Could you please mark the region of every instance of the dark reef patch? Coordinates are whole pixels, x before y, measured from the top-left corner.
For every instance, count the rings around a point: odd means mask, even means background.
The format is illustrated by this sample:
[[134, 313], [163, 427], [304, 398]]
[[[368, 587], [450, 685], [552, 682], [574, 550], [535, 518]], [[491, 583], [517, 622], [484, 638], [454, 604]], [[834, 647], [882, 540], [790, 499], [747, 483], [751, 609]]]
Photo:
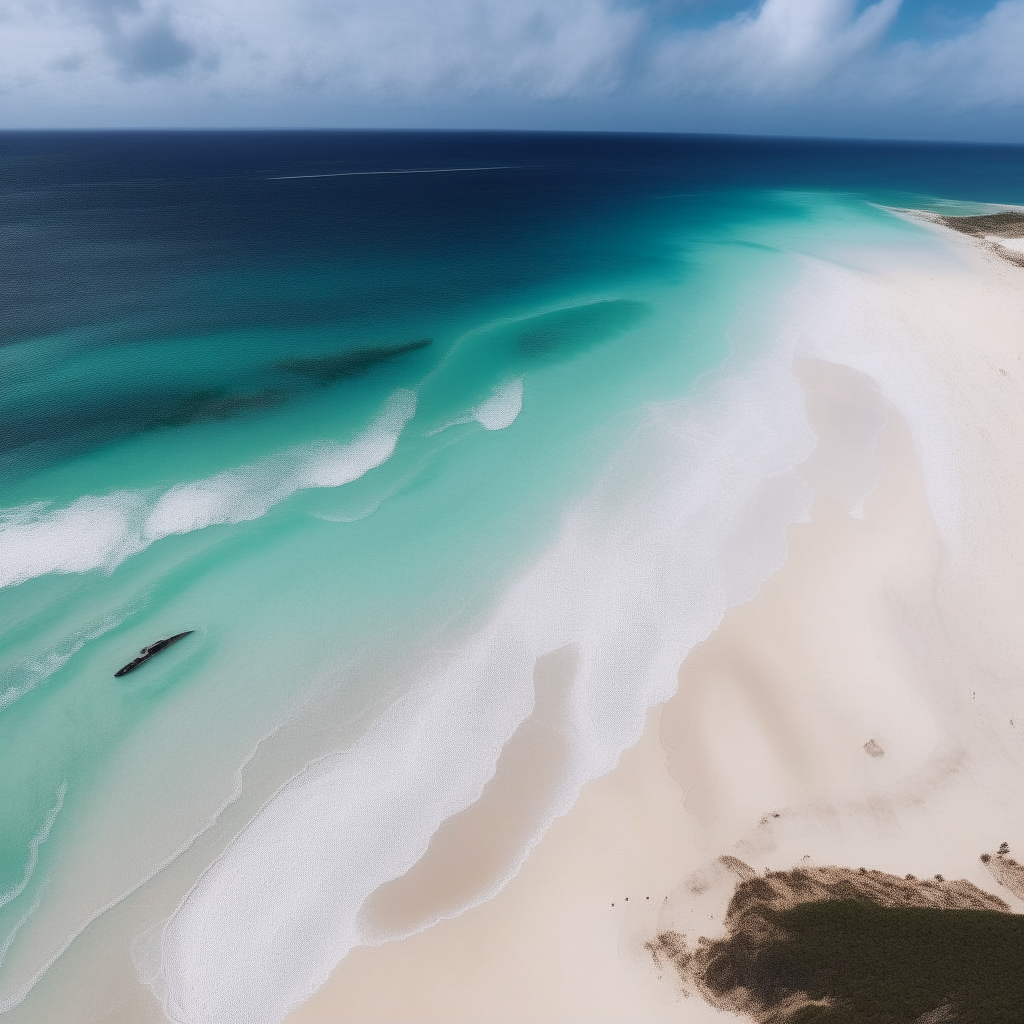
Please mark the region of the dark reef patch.
[[[48, 444], [60, 444], [56, 451], [64, 458], [147, 431], [223, 420], [276, 407], [289, 399], [290, 395], [286, 389], [277, 387], [235, 392], [226, 387], [211, 387], [195, 392], [175, 395], [163, 393], [158, 389], [141, 385], [109, 402], [67, 399], [61, 406], [41, 413], [23, 412], [24, 407], [0, 412], [0, 456], [9, 456]], [[0, 467], [4, 467], [6, 461], [0, 457]]]
[[965, 881], [901, 879], [881, 872], [838, 868], [809, 868], [748, 878], [737, 885], [726, 916], [727, 937], [716, 942], [701, 937], [693, 948], [679, 932], [664, 932], [647, 946], [658, 965], [673, 967], [685, 984], [719, 1009], [745, 1014], [762, 1024], [1015, 1024], [1024, 1020], [1024, 916], [1011, 914], [1005, 902]]
[[223, 420], [252, 411], [265, 410], [283, 403], [289, 397], [280, 389], [269, 389], [248, 393], [234, 393], [225, 388], [211, 388], [182, 397], [169, 409], [150, 420], [146, 425], [147, 429], [179, 426], [188, 424]]
[[636, 325], [648, 312], [648, 306], [644, 302], [622, 299], [609, 299], [560, 309], [533, 317], [519, 324], [517, 339], [519, 351], [528, 356], [567, 355], [580, 349], [607, 341]]
[[62, 458], [143, 432], [220, 421], [272, 409], [294, 399], [313, 388], [322, 387], [370, 372], [376, 367], [432, 344], [432, 339], [425, 338], [390, 347], [375, 347], [284, 359], [261, 371], [260, 378], [237, 382], [234, 386], [219, 385], [177, 394], [136, 382], [113, 400], [101, 403], [89, 399], [70, 399], [61, 406], [41, 416], [30, 409], [0, 412], [0, 456], [59, 440]]
[[282, 360], [275, 364], [277, 369], [300, 376], [319, 384], [329, 384], [345, 378], [358, 376], [401, 356], [427, 347], [432, 344], [432, 339], [424, 338], [393, 347], [377, 347], [305, 357], [298, 357]]

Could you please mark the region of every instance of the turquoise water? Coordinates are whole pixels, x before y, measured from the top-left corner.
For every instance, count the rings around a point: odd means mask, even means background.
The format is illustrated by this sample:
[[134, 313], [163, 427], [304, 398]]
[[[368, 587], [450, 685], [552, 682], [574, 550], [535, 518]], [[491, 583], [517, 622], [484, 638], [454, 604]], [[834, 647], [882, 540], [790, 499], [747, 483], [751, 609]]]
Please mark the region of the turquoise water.
[[[322, 813], [338, 825], [308, 844], [343, 851], [352, 871], [325, 875], [332, 920], [372, 891], [374, 863], [399, 874], [440, 820], [473, 798], [506, 737], [530, 710], [533, 660], [569, 642], [580, 652], [578, 770], [568, 788], [612, 765], [650, 703], [669, 695], [674, 661], [777, 564], [772, 552], [722, 570], [725, 529], [764, 479], [793, 468], [814, 445], [804, 423], [789, 418], [790, 383], [758, 368], [774, 345], [780, 302], [808, 257], [841, 260], [836, 244], [925, 248], [926, 234], [871, 204], [1019, 200], [1022, 151], [947, 149], [567, 137], [262, 135], [9, 136], [4, 140], [7, 334], [3, 348], [3, 516], [0, 541], [0, 1008], [27, 1020], [62, 1001], [61, 951], [102, 975], [108, 958], [90, 925], [130, 893], [163, 893], [136, 919], [154, 926], [278, 788], [315, 761], [315, 784], [347, 797]], [[187, 939], [206, 962], [225, 933], [250, 926], [222, 910], [232, 900], [212, 873], [209, 915], [179, 914], [164, 941], [160, 994], [177, 1020], [257, 1019], [251, 1006], [196, 993], [217, 985], [174, 952]], [[113, 673], [153, 640], [191, 629], [193, 634], [122, 679]], [[805, 499], [794, 490], [773, 534], [750, 543], [767, 552]], [[726, 362], [765, 403], [725, 387], [713, 372]], [[377, 787], [395, 764], [388, 743], [426, 753]], [[268, 967], [265, 1019], [275, 1019], [279, 977]], [[277, 885], [270, 876], [261, 912], [275, 921]], [[625, 632], [629, 641], [606, 649], [595, 637]], [[326, 964], [348, 938], [322, 941]], [[407, 694], [405, 718], [380, 716]], [[412, 793], [422, 814], [398, 814]], [[703, 567], [681, 585], [677, 566]]]

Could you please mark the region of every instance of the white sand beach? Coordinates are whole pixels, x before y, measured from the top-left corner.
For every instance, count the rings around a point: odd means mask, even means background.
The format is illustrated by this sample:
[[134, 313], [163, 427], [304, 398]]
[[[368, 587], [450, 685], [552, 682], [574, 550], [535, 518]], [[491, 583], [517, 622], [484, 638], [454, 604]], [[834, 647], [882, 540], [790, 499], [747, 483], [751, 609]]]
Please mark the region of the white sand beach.
[[[978, 857], [1003, 843], [1024, 851], [1019, 779], [1024, 768], [1024, 534], [1024, 271], [937, 227], [955, 260], [916, 271], [887, 262], [843, 273], [857, 285], [854, 306], [840, 314], [897, 324], [949, 421], [952, 446], [926, 436], [906, 401], [913, 389], [819, 357], [794, 361], [819, 446], [800, 471], [816, 492], [811, 522], [789, 527], [787, 563], [750, 602], [730, 610], [716, 631], [680, 665], [678, 695], [649, 714], [643, 738], [610, 773], [587, 784], [573, 809], [550, 828], [512, 881], [492, 900], [405, 939], [357, 948], [338, 966], [325, 986], [287, 1019], [293, 1024], [335, 1021], [702, 1021], [726, 1017], [680, 989], [679, 979], [644, 946], [663, 929], [714, 937], [736, 879], [723, 854], [758, 870], [829, 864], [968, 880], [1024, 912], [1024, 890], [1014, 894]], [[381, 936], [442, 912], [499, 865], [506, 832], [529, 820], [531, 795], [541, 794], [559, 763], [559, 736], [544, 725], [544, 702], [512, 738], [480, 802], [447, 823], [419, 865], [375, 895], [363, 918]], [[956, 487], [944, 508], [933, 468], [941, 458], [955, 468]], [[538, 691], [558, 700], [558, 658], [539, 666]], [[874, 475], [878, 480], [860, 509], [851, 483]]]
[[1017, 252], [1024, 253], [1024, 238], [1005, 238], [997, 236], [986, 236], [986, 240], [990, 241], [1004, 248]]

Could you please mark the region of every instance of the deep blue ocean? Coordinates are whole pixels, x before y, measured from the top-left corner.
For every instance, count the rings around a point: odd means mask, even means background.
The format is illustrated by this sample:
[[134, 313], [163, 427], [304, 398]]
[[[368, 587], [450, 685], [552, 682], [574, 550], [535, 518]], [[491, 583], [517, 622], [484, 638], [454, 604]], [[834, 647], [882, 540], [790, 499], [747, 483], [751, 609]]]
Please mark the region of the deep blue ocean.
[[[330, 913], [353, 920], [372, 888], [404, 870], [438, 822], [473, 799], [503, 743], [532, 708], [535, 660], [570, 645], [577, 654], [577, 778], [607, 770], [673, 681], [665, 630], [691, 646], [775, 564], [751, 560], [750, 578], [718, 582], [720, 533], [760, 482], [807, 456], [804, 429], [738, 405], [714, 407], [719, 368], [755, 367], [772, 347], [780, 302], [807, 260], [843, 260], [836, 246], [926, 250], [928, 231], [891, 214], [890, 206], [964, 213], [1024, 202], [1024, 147], [651, 136], [436, 132], [0, 133], [0, 1011], [21, 1022], [104, 1018], [111, 988], [137, 983], [129, 1018], [193, 1021], [278, 1020], [292, 998], [269, 967], [257, 1010], [237, 1003], [223, 980], [200, 978], [173, 949], [200, 933], [179, 914], [152, 972], [152, 933], [273, 794], [312, 764], [339, 767], [317, 826], [350, 869], [331, 868], [317, 884], [338, 897]], [[113, 674], [152, 641], [190, 630], [190, 635], [124, 678]], [[204, 917], [207, 938], [244, 923]], [[352, 935], [322, 939], [325, 964]], [[626, 550], [633, 571], [611, 571]], [[279, 911], [269, 882], [267, 920]], [[418, 751], [400, 765], [393, 750]]]

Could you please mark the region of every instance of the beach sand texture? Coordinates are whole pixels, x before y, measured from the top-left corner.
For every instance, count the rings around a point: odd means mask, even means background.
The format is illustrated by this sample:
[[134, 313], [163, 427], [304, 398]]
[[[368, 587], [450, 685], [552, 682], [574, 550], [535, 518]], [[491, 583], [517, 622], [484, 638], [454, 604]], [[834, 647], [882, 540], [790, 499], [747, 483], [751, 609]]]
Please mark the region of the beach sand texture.
[[[839, 310], [814, 267], [808, 279], [832, 317], [804, 327], [794, 363], [819, 445], [800, 471], [816, 493], [811, 521], [790, 526], [786, 565], [685, 659], [674, 699], [649, 713], [643, 737], [610, 773], [587, 784], [571, 811], [552, 825], [509, 884], [490, 901], [398, 941], [386, 940], [463, 903], [500, 872], [510, 833], [521, 834], [557, 773], [562, 752], [554, 712], [573, 670], [571, 652], [555, 652], [536, 666], [537, 709], [507, 744], [494, 777], [477, 803], [445, 824], [421, 861], [404, 877], [379, 889], [363, 912], [363, 931], [382, 943], [353, 949], [320, 991], [287, 1018], [293, 1024], [334, 1021], [694, 1021], [737, 1019], [684, 992], [677, 974], [645, 945], [664, 931], [719, 937], [727, 901], [744, 872], [828, 864], [969, 881], [1022, 912], [1024, 901], [980, 855], [1004, 842], [1024, 850], [1018, 783], [1024, 766], [1024, 585], [1024, 477], [1024, 273], [984, 247], [937, 226], [956, 259], [931, 268], [908, 269], [885, 259], [841, 273], [846, 305]], [[914, 408], [914, 379], [869, 345], [853, 353], [839, 336], [859, 316], [869, 335], [881, 324], [893, 326], [931, 393], [953, 427], [949, 437], [932, 434]], [[955, 485], [943, 487], [935, 466], [955, 466]]]

